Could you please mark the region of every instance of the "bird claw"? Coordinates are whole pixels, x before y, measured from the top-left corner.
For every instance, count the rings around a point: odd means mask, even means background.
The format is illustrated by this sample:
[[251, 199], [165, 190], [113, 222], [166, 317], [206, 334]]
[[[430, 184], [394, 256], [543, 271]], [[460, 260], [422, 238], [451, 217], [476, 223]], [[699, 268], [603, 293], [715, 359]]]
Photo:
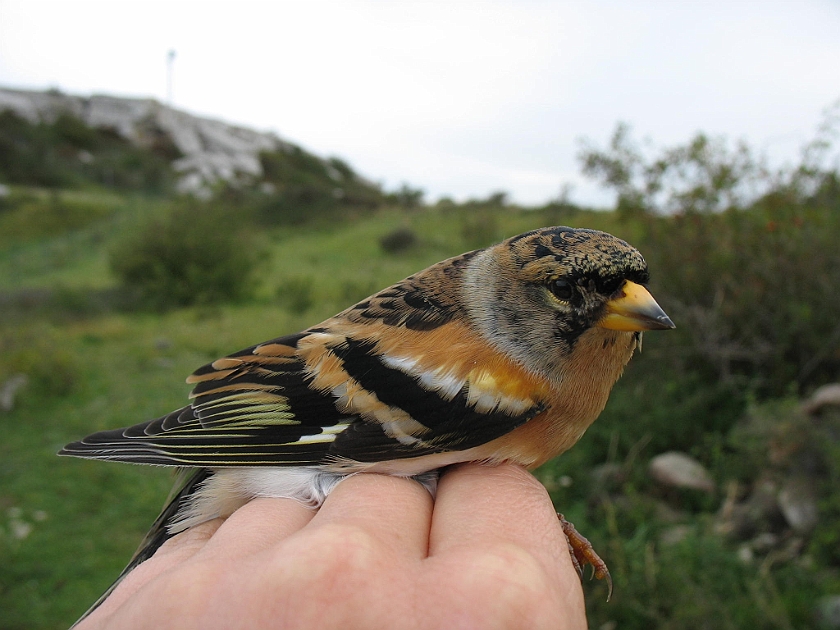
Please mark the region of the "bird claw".
[[561, 513], [556, 513], [567, 540], [570, 554], [574, 567], [582, 581], [584, 573], [583, 569], [587, 564], [592, 566], [594, 577], [600, 580], [605, 579], [608, 586], [607, 602], [610, 600], [613, 588], [612, 580], [607, 565], [595, 551], [591, 543], [577, 531], [573, 524], [566, 520]]

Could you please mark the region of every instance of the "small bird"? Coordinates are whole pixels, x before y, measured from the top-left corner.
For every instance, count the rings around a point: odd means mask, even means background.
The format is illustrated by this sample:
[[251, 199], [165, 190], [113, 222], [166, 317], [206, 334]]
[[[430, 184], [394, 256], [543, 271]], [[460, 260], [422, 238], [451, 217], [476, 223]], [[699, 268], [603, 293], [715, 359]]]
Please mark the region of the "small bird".
[[[645, 287], [649, 279], [647, 264], [636, 248], [605, 232], [549, 226], [513, 237], [495, 245], [442, 261], [379, 292], [315, 326], [241, 350], [198, 369], [186, 380], [194, 386], [191, 404], [162, 417], [126, 428], [98, 432], [64, 447], [59, 455], [181, 467], [182, 475], [173, 495], [126, 569], [96, 607], [128, 572], [152, 555], [171, 536], [197, 524], [230, 514], [255, 497], [290, 497], [317, 508], [337, 483], [351, 473], [369, 472], [416, 477], [434, 493], [437, 469], [460, 462], [515, 463], [533, 469], [573, 446], [604, 408], [610, 391], [641, 341], [641, 331], [675, 327]], [[561, 516], [575, 564], [592, 562], [599, 578], [607, 569], [587, 543]]]

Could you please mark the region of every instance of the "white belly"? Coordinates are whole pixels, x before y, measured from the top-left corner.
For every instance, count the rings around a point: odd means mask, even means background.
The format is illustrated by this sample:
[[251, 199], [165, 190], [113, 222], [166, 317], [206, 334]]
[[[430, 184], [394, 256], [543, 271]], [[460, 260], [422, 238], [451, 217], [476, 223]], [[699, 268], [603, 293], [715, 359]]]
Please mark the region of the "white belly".
[[[218, 517], [226, 518], [249, 501], [258, 497], [281, 498], [291, 498], [312, 509], [318, 508], [341, 480], [358, 473], [337, 473], [314, 467], [285, 467], [281, 468], [259, 467], [250, 468], [239, 467], [217, 469], [190, 497], [187, 504], [180, 509], [176, 517], [168, 527], [171, 535]], [[418, 475], [410, 475], [420, 482], [434, 497], [439, 473], [435, 470]]]

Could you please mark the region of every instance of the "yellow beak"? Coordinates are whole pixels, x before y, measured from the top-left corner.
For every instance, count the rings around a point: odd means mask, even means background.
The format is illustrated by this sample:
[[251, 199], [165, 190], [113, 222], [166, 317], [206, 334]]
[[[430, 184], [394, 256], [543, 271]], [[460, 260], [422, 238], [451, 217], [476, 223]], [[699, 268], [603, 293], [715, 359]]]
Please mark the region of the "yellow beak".
[[612, 299], [606, 305], [606, 315], [597, 323], [600, 327], [613, 330], [628, 331], [661, 330], [675, 328], [674, 323], [660, 307], [649, 292], [643, 286], [627, 280], [622, 287], [620, 296]]

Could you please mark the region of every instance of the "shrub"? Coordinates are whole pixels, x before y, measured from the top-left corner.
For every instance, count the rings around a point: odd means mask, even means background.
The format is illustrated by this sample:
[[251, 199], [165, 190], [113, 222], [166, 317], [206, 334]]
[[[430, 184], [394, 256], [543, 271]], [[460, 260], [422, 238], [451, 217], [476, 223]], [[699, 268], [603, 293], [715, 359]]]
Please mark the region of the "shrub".
[[631, 137], [629, 125], [619, 123], [612, 135], [608, 149], [601, 150], [585, 140], [578, 157], [585, 175], [598, 180], [618, 193], [617, 210], [626, 216], [639, 212], [707, 212], [743, 206], [746, 199], [755, 198], [756, 191], [771, 190], [774, 184], [761, 160], [757, 159], [746, 144], [740, 143], [732, 150], [725, 138], [715, 138], [699, 133], [686, 144], [664, 149], [656, 156], [648, 156]]
[[486, 247], [501, 240], [502, 236], [497, 215], [486, 207], [478, 207], [470, 210], [465, 213], [461, 222], [461, 235], [465, 248], [476, 249]]
[[277, 297], [286, 309], [293, 314], [301, 314], [315, 304], [315, 299], [313, 291], [313, 280], [308, 277], [290, 277], [280, 282], [277, 289]]
[[335, 217], [339, 212], [358, 209], [367, 210], [377, 207], [382, 202], [382, 194], [376, 186], [358, 177], [346, 163], [336, 157], [325, 161], [291, 144], [286, 150], [260, 153], [260, 160], [263, 171], [263, 186], [268, 185], [270, 193], [262, 195], [255, 203], [258, 218], [268, 225], [301, 224], [318, 217], [325, 218]]
[[415, 246], [418, 240], [416, 234], [411, 228], [405, 227], [400, 227], [381, 237], [379, 241], [380, 246], [385, 252], [393, 254], [407, 250]]
[[117, 205], [112, 198], [78, 197], [51, 190], [48, 195], [25, 193], [10, 195], [6, 202], [6, 209], [0, 212], [0, 246], [16, 245], [28, 240], [49, 236], [59, 235], [88, 226], [108, 216], [116, 210]]
[[25, 397], [30, 395], [40, 397], [63, 396], [72, 392], [79, 384], [81, 370], [76, 359], [62, 342], [59, 332], [52, 327], [41, 325], [9, 327], [0, 334], [0, 386], [15, 375], [22, 374], [27, 377], [27, 384], [22, 391]]
[[134, 146], [127, 139], [107, 130], [91, 128], [77, 118], [62, 114], [54, 122], [33, 124], [8, 110], [0, 113], [0, 180], [11, 183], [59, 188], [77, 188], [92, 184], [109, 188], [157, 193], [164, 193], [170, 191], [175, 178], [169, 162], [178, 151], [160, 151], [157, 146], [149, 150]]
[[801, 391], [840, 377], [840, 329], [835, 318], [840, 309], [840, 248], [836, 247], [840, 224], [837, 172], [819, 167], [830, 132], [822, 129], [817, 141], [805, 148], [802, 165], [771, 174], [745, 145], [731, 151], [722, 139], [712, 140], [700, 133], [686, 145], [666, 149], [656, 156], [645, 156], [628, 137], [627, 127], [619, 126], [607, 151], [587, 147], [581, 155], [585, 173], [598, 178], [618, 193], [618, 210], [629, 240], [642, 249], [651, 267], [656, 295], [679, 328], [666, 339], [650, 339], [654, 349], [664, 342], [680, 351], [671, 353], [667, 370], [670, 374], [701, 373], [709, 385], [725, 384], [771, 396], [785, 394], [792, 383]]
[[253, 236], [239, 225], [230, 214], [219, 207], [191, 201], [175, 207], [167, 216], [152, 220], [124, 239], [111, 253], [111, 267], [126, 287], [139, 293], [144, 302], [155, 308], [214, 303], [243, 299], [251, 295], [254, 288], [254, 276], [260, 255]]
[[411, 187], [408, 183], [404, 182], [397, 191], [388, 194], [387, 198], [389, 202], [399, 205], [406, 209], [414, 209], [422, 207], [424, 203], [425, 190]]

